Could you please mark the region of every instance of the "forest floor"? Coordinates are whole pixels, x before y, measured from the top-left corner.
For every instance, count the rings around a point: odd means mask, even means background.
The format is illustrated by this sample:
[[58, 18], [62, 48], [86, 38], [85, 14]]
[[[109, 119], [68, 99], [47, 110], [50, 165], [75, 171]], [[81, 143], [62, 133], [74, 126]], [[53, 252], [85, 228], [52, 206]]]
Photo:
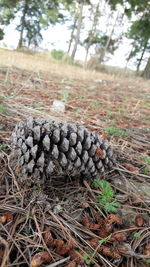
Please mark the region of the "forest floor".
[[[15, 266], [19, 267], [58, 266], [72, 267], [79, 266], [113, 266], [134, 267], [150, 265], [150, 138], [150, 82], [139, 78], [127, 78], [98, 73], [76, 67], [54, 62], [50, 63], [47, 59], [40, 59], [30, 55], [9, 51], [4, 54], [1, 50], [2, 55], [0, 65], [0, 200], [0, 261], [1, 267], [10, 267]], [[33, 203], [28, 201], [25, 196], [35, 189], [23, 189], [18, 186], [15, 175], [9, 165], [9, 155], [11, 150], [10, 141], [11, 133], [17, 122], [30, 116], [41, 117], [45, 119], [55, 119], [60, 121], [77, 122], [92, 130], [98, 131], [107, 136], [117, 155], [117, 164], [113, 170], [105, 173], [103, 177], [105, 188], [100, 184], [96, 185], [85, 180], [81, 185], [80, 181], [75, 181], [51, 185], [47, 190], [48, 198], [47, 205], [43, 206], [38, 200]], [[60, 114], [52, 111], [51, 107], [54, 100], [64, 101], [65, 107], [65, 112]], [[101, 202], [105, 197], [105, 205]]]

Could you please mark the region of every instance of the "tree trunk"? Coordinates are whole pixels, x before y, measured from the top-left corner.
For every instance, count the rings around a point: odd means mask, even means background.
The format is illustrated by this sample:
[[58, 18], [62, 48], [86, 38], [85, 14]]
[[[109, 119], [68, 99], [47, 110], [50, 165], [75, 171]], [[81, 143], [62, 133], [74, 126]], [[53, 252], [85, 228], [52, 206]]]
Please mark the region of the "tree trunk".
[[79, 14], [77, 28], [77, 32], [76, 34], [74, 47], [71, 55], [71, 58], [74, 60], [77, 49], [78, 43], [79, 45], [80, 35], [82, 23], [82, 19], [83, 11], [84, 1], [80, 3], [79, 10]]
[[94, 14], [93, 22], [90, 35], [89, 38], [89, 40], [86, 47], [86, 51], [85, 62], [84, 62], [86, 66], [89, 51], [91, 44], [91, 42], [96, 32], [96, 30], [99, 19], [100, 16], [99, 11], [100, 2], [98, 2], [98, 5], [97, 3], [96, 8]]
[[17, 48], [21, 48], [23, 45], [23, 36], [25, 24], [25, 19], [28, 7], [28, 0], [24, 0], [24, 4], [22, 13], [21, 22], [20, 20], [21, 27], [19, 41], [17, 47]]
[[72, 28], [71, 35], [70, 39], [67, 53], [69, 54], [67, 55], [69, 55], [71, 47], [73, 40], [74, 34], [76, 27], [77, 21], [77, 17], [75, 14], [74, 22]]
[[146, 79], [150, 79], [150, 56], [148, 60], [148, 61], [144, 70], [142, 74], [142, 77]]
[[147, 47], [148, 42], [147, 40], [143, 48], [142, 53], [137, 66], [137, 70], [136, 70], [138, 74], [140, 67], [141, 63], [143, 59], [143, 57]]
[[114, 32], [117, 21], [119, 16], [119, 12], [118, 12], [114, 23], [110, 34], [108, 37], [107, 41], [103, 50], [102, 51], [102, 52], [99, 58], [99, 63], [101, 64], [103, 62], [104, 58], [109, 46], [112, 36]]

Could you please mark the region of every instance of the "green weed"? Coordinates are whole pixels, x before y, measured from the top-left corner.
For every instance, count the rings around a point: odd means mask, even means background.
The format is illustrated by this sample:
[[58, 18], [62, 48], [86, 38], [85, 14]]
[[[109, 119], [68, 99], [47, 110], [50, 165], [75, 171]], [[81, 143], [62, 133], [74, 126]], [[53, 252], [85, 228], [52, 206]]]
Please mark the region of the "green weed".
[[6, 144], [2, 145], [0, 145], [0, 151], [3, 151], [7, 149], [8, 147], [8, 145]]
[[94, 264], [94, 260], [93, 262], [92, 258], [94, 254], [91, 250], [88, 254], [83, 254], [83, 259], [84, 257], [85, 264], [89, 265]]
[[143, 261], [147, 264], [150, 264], [150, 259], [146, 259]]
[[99, 240], [99, 242], [101, 245], [108, 242], [112, 235], [111, 233], [110, 235], [106, 237], [101, 240]]
[[65, 90], [61, 91], [61, 101], [66, 102], [67, 101], [69, 97], [69, 93]]
[[141, 238], [141, 234], [139, 233], [135, 233], [134, 236], [134, 238], [138, 238], [137, 239]]
[[107, 181], [96, 179], [94, 179], [93, 184], [94, 187], [96, 188], [100, 188], [102, 192], [102, 195], [97, 195], [97, 201], [102, 209], [107, 212], [111, 213], [112, 212], [116, 213], [120, 205], [119, 204], [116, 200], [113, 200], [114, 194], [114, 193], [110, 185]]
[[9, 111], [8, 110], [5, 106], [1, 105], [0, 106], [0, 113], [7, 115], [9, 114]]
[[114, 126], [111, 126], [104, 129], [104, 130], [107, 136], [110, 136], [111, 135], [124, 137], [128, 134], [127, 133], [125, 130], [119, 129]]
[[144, 157], [144, 162], [148, 164], [150, 164], [150, 157], [146, 157], [145, 159]]
[[144, 120], [148, 120], [149, 121], [150, 120], [150, 116], [146, 116], [145, 115]]
[[33, 104], [32, 107], [37, 110], [40, 110], [42, 107], [42, 105], [40, 104]]
[[93, 101], [90, 105], [91, 107], [96, 109], [97, 108], [101, 106], [101, 103], [97, 101]]
[[144, 167], [142, 171], [142, 172], [144, 175], [148, 175], [149, 169], [148, 167]]

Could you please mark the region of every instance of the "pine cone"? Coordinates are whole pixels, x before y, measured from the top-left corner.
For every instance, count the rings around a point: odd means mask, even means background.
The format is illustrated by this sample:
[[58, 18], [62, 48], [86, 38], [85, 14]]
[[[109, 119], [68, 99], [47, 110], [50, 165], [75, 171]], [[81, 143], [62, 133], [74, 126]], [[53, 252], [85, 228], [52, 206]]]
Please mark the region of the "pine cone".
[[108, 140], [103, 141], [101, 136], [95, 132], [90, 132], [86, 127], [68, 123], [58, 123], [54, 121], [47, 121], [43, 119], [36, 118], [30, 118], [26, 121], [22, 121], [16, 125], [14, 132], [12, 134], [12, 139], [13, 149], [10, 158], [10, 163], [21, 182], [25, 183], [29, 180], [30, 184], [44, 183], [46, 179], [48, 179], [59, 176], [82, 177], [92, 178], [100, 176], [104, 171], [105, 168], [111, 168], [115, 161], [112, 149], [109, 144]]

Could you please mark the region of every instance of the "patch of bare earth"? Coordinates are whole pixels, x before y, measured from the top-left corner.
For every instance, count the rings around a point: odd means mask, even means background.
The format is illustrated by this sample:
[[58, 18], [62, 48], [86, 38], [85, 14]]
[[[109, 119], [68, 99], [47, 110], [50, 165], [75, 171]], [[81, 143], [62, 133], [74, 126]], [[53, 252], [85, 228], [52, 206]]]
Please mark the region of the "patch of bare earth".
[[[82, 77], [83, 74], [73, 75], [74, 67], [71, 75], [62, 74], [60, 70], [43, 72], [39, 70], [32, 71], [11, 67], [0, 67], [0, 74], [0, 261], [1, 267], [53, 266], [64, 266], [68, 267], [83, 266], [135, 266], [148, 266], [150, 261], [150, 158], [150, 102], [149, 83], [141, 79], [128, 79], [99, 74], [94, 74], [89, 72]], [[117, 157], [117, 164], [113, 170], [106, 173], [102, 178], [110, 183], [114, 193], [112, 200], [120, 203], [117, 213], [108, 212], [102, 208], [97, 198], [103, 194], [101, 188], [95, 188], [91, 181], [73, 181], [57, 180], [49, 182], [42, 188], [21, 188], [9, 164], [10, 142], [11, 133], [16, 123], [29, 116], [34, 116], [43, 118], [78, 122], [105, 135], [109, 138]], [[64, 114], [59, 114], [51, 112], [51, 105], [55, 99], [65, 101], [66, 110]]]

